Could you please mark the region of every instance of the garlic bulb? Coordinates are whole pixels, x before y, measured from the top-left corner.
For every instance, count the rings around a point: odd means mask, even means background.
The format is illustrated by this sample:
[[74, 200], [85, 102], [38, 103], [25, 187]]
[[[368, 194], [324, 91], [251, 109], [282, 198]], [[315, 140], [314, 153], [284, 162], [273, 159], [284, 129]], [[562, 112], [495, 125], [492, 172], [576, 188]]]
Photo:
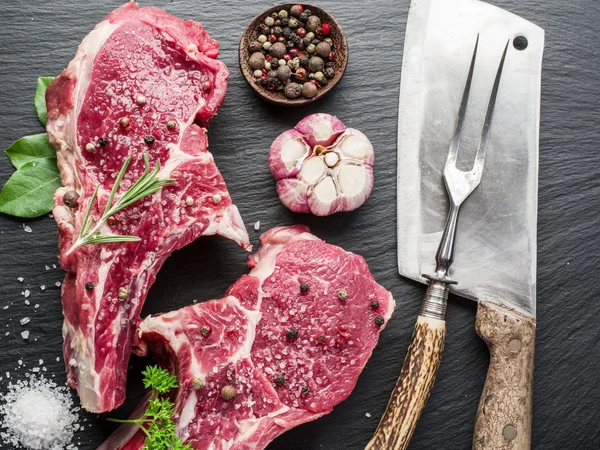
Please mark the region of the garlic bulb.
[[277, 182], [277, 191], [281, 201], [293, 212], [310, 213], [320, 216], [326, 216], [337, 212], [352, 211], [364, 203], [370, 195], [373, 185], [373, 174], [372, 167], [374, 159], [373, 147], [367, 137], [356, 129], [346, 128], [340, 120], [331, 115], [319, 113], [308, 116], [299, 122], [296, 127], [281, 134], [272, 144], [269, 155], [269, 164], [271, 171]]

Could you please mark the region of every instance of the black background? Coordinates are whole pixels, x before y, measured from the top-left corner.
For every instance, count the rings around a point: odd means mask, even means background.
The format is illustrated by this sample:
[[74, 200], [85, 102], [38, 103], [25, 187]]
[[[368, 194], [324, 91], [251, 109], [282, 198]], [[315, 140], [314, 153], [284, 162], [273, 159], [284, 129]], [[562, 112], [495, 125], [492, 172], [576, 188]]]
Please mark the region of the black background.
[[[254, 1], [228, 1], [156, 0], [142, 4], [159, 6], [178, 16], [200, 21], [221, 44], [221, 57], [232, 71], [226, 101], [209, 130], [210, 148], [240, 210], [255, 246], [260, 233], [275, 225], [306, 223], [318, 237], [365, 256], [376, 279], [394, 293], [398, 306], [353, 394], [329, 416], [292, 430], [273, 442], [268, 450], [325, 449], [363, 449], [376, 426], [401, 367], [425, 288], [398, 276], [396, 264], [396, 138], [398, 94], [408, 0], [326, 1], [317, 3], [337, 16], [347, 34], [351, 56], [345, 77], [328, 97], [304, 109], [286, 110], [263, 103], [249, 90], [238, 71], [237, 44], [245, 25], [256, 14], [274, 3]], [[492, 0], [495, 4], [527, 18], [546, 30], [540, 139], [538, 286], [538, 313], [533, 430], [533, 449], [600, 449], [600, 292], [599, 281], [600, 207], [599, 56], [600, 4], [597, 0], [550, 1]], [[0, 377], [0, 392], [7, 390], [5, 372], [10, 370], [12, 379], [22, 378], [40, 359], [61, 384], [65, 379], [61, 354], [61, 324], [60, 289], [53, 284], [64, 276], [56, 264], [56, 225], [48, 216], [27, 222], [0, 215]], [[266, 162], [270, 141], [305, 115], [316, 112], [334, 113], [349, 126], [360, 129], [370, 137], [376, 152], [374, 192], [368, 202], [355, 212], [323, 218], [292, 214], [279, 202]], [[55, 76], [70, 62], [81, 39], [120, 1], [66, 0], [2, 0], [0, 6], [0, 149], [24, 135], [42, 132], [32, 105], [37, 76]], [[448, 341], [435, 387], [411, 444], [412, 449], [470, 449], [474, 419], [488, 363], [487, 348], [474, 331], [475, 303], [453, 297], [448, 308]], [[148, 296], [144, 314], [175, 309], [197, 300], [219, 298], [233, 281], [246, 271], [246, 254], [229, 240], [203, 237], [168, 259]], [[112, 426], [94, 415], [87, 415], [86, 429], [76, 439], [82, 449], [94, 449], [110, 433]], [[144, 363], [133, 356], [127, 403], [117, 414], [125, 415], [141, 394], [139, 371]], [[8, 158], [0, 154], [0, 180], [3, 184], [13, 171]], [[26, 307], [21, 293], [26, 287], [32, 292]], [[32, 332], [28, 343], [19, 337], [23, 328]], [[31, 316], [31, 324], [20, 326], [19, 318]], [[261, 232], [253, 231], [254, 222], [261, 220]], [[18, 369], [17, 359], [22, 359], [26, 366]], [[32, 233], [23, 231], [23, 223], [31, 227]]]

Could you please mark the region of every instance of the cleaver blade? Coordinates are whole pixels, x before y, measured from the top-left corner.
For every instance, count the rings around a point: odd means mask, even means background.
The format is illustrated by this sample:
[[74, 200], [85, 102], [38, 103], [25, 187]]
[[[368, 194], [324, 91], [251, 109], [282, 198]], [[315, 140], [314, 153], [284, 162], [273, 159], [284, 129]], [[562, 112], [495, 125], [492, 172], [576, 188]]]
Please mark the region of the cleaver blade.
[[421, 275], [435, 273], [435, 255], [444, 227], [448, 206], [442, 175], [475, 38], [479, 33], [479, 47], [457, 168], [467, 171], [473, 161], [498, 60], [507, 41], [511, 41], [502, 76], [481, 183], [461, 207], [451, 275], [458, 284], [450, 286], [451, 292], [478, 302], [476, 329], [490, 349], [490, 365], [475, 424], [473, 449], [530, 449], [534, 348], [535, 344], [538, 150], [541, 68], [544, 43], [544, 30], [514, 14], [477, 0], [413, 0], [410, 8], [404, 49], [398, 131], [398, 264], [400, 275], [425, 283], [429, 281]]

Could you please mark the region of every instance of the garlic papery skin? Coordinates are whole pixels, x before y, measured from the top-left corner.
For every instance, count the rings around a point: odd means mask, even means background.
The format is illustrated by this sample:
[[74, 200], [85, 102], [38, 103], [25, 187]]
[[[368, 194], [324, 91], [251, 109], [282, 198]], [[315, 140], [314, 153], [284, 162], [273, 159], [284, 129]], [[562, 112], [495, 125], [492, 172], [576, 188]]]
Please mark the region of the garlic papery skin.
[[296, 128], [282, 133], [272, 144], [269, 156], [269, 163], [271, 171], [277, 181], [277, 191], [281, 201], [291, 210], [295, 212], [325, 216], [338, 212], [351, 211], [359, 207], [368, 199], [373, 187], [373, 173], [374, 151], [369, 139], [361, 132], [355, 129], [345, 127], [339, 119], [326, 114], [314, 114], [303, 119]]

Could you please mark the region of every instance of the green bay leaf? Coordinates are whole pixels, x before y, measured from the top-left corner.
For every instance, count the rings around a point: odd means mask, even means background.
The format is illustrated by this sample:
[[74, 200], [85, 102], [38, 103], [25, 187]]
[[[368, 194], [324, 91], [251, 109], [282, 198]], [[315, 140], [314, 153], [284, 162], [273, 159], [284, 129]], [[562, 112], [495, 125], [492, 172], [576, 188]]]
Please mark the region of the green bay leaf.
[[46, 133], [22, 137], [14, 142], [5, 152], [14, 166], [18, 169], [28, 162], [39, 159], [48, 159], [56, 161], [56, 152], [49, 142], [48, 137]]
[[34, 98], [34, 103], [37, 115], [41, 123], [45, 128], [47, 121], [47, 110], [45, 96], [46, 90], [51, 81], [55, 78], [53, 77], [39, 77], [37, 83], [36, 91]]
[[57, 188], [61, 186], [61, 180], [55, 160], [42, 158], [25, 163], [12, 175], [0, 193], [0, 212], [14, 216], [26, 218], [37, 217], [51, 211], [53, 204], [53, 197]]

